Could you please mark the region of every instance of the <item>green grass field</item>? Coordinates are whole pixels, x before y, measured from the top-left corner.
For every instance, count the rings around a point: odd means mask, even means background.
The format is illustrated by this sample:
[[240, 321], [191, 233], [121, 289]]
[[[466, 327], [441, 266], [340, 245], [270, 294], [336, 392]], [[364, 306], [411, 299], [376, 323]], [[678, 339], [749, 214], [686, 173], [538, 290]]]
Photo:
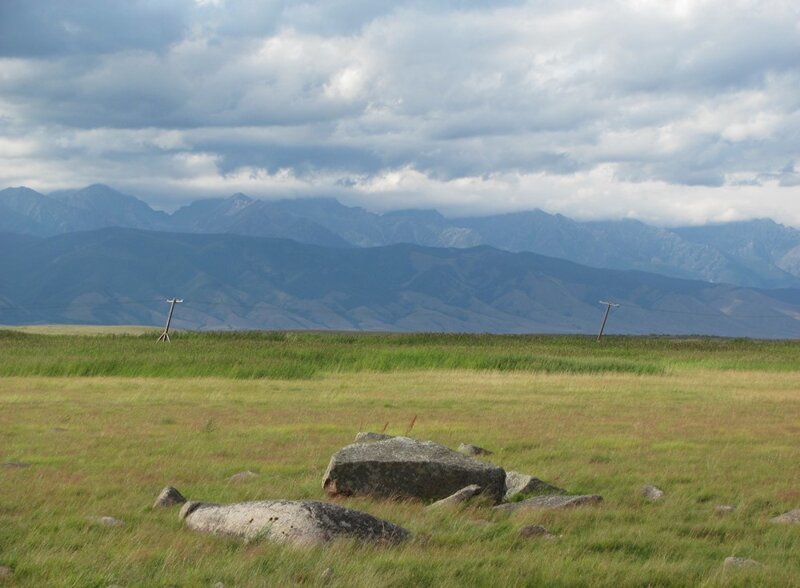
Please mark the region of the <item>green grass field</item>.
[[[692, 338], [609, 338], [598, 345], [591, 338], [287, 333], [177, 334], [171, 345], [157, 345], [152, 335], [49, 335], [2, 331], [0, 335], [0, 462], [27, 462], [29, 468], [0, 467], [0, 565], [15, 570], [9, 585], [30, 586], [224, 586], [320, 585], [322, 571], [332, 568], [331, 586], [790, 586], [800, 584], [800, 525], [774, 525], [768, 519], [800, 505], [800, 343]], [[532, 474], [576, 493], [598, 493], [605, 497], [603, 506], [564, 511], [507, 515], [474, 505], [461, 510], [428, 512], [421, 503], [347, 499], [341, 503], [402, 524], [415, 536], [400, 547], [377, 548], [342, 541], [322, 548], [301, 549], [194, 534], [183, 527], [175, 510], [153, 510], [150, 505], [162, 487], [171, 483], [192, 499], [222, 502], [276, 498], [323, 498], [321, 479], [329, 457], [362, 429], [404, 434], [413, 425], [410, 435], [454, 446], [467, 441], [495, 450], [492, 462]], [[538, 522], [560, 537], [553, 541], [519, 538], [520, 526]], [[730, 554], [759, 560], [764, 567], [723, 571], [722, 562]], [[656, 484], [668, 493], [662, 502], [648, 503], [636, 493], [644, 483]], [[101, 527], [88, 518], [109, 515], [126, 521], [123, 527]], [[260, 474], [237, 484], [226, 478], [245, 469]], [[718, 504], [737, 505], [732, 516], [715, 515]]]

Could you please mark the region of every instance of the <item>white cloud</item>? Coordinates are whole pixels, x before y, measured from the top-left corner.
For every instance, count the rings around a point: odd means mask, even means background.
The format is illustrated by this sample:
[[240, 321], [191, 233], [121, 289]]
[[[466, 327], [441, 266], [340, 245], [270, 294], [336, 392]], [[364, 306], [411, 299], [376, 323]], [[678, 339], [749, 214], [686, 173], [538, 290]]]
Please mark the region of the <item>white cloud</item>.
[[[583, 218], [630, 216], [664, 225], [767, 215], [800, 225], [796, 166], [800, 158], [800, 7], [787, 0], [641, 0], [483, 3], [455, 2], [348, 3], [224, 2], [208, 0], [175, 3], [169, 14], [131, 5], [123, 11], [98, 2], [95, 12], [54, 6], [58, 22], [71, 25], [57, 34], [21, 8], [17, 28], [30, 27], [25, 42], [10, 34], [0, 45], [0, 183], [55, 188], [102, 181], [172, 206], [185, 199], [243, 191], [266, 197], [332, 195], [378, 209], [408, 206], [439, 207], [456, 214], [537, 207]], [[163, 31], [137, 34], [132, 27], [154, 22], [154, 13], [164, 18]], [[97, 33], [101, 20], [118, 34]]]

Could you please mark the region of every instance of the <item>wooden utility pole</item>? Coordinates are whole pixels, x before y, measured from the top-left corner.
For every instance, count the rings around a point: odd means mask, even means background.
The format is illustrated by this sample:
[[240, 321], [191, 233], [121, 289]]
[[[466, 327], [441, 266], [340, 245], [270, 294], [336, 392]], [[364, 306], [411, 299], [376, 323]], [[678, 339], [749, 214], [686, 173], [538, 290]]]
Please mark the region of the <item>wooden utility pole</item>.
[[156, 342], [170, 342], [169, 331], [174, 310], [176, 304], [182, 303], [184, 301], [181, 299], [172, 298], [167, 300], [166, 302], [170, 303], [170, 307], [164, 331], [160, 336]]
[[610, 302], [602, 300], [598, 303], [606, 305], [606, 308], [603, 319], [597, 339], [598, 343], [600, 341], [603, 335], [606, 324], [611, 308], [616, 308], [620, 306], [619, 304], [615, 304]]

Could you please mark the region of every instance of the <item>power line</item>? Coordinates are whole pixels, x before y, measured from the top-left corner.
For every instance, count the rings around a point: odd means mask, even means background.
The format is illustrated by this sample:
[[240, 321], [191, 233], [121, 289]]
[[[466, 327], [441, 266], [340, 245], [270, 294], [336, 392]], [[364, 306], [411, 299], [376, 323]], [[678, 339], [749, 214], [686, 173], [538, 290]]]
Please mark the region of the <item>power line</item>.
[[625, 308], [633, 308], [650, 312], [657, 312], [671, 314], [686, 315], [693, 316], [724, 317], [734, 319], [746, 318], [761, 319], [786, 319], [786, 314], [760, 315], [731, 315], [721, 311], [718, 313], [712, 313], [674, 310], [668, 309], [662, 309], [629, 304], [618, 304], [618, 306]]
[[611, 308], [617, 308], [621, 305], [610, 302], [602, 300], [598, 303], [606, 305], [606, 307], [604, 315], [599, 332], [597, 338], [598, 343], [601, 340]]
[[[127, 305], [160, 304], [164, 298], [135, 300], [127, 299], [118, 299], [101, 302], [87, 302], [38, 305], [36, 304], [28, 305], [10, 304], [0, 301], [0, 310], [10, 310], [24, 312], [42, 310], [69, 310], [89, 308], [114, 307]], [[692, 316], [721, 317], [733, 319], [787, 319], [787, 314], [728, 314], [722, 311], [716, 313], [710, 312], [700, 312], [648, 307], [632, 304], [615, 303], [613, 308], [636, 309], [640, 311]], [[218, 301], [196, 300], [185, 301], [193, 306], [224, 306], [245, 309], [255, 309], [258, 303], [252, 304], [233, 301]], [[532, 312], [543, 313], [552, 312], [546, 309]], [[600, 304], [607, 304], [604, 300]]]
[[169, 331], [172, 319], [175, 306], [177, 304], [183, 303], [182, 299], [171, 298], [166, 301], [170, 304], [169, 312], [168, 314], [164, 331], [158, 339], [158, 342], [170, 342]]

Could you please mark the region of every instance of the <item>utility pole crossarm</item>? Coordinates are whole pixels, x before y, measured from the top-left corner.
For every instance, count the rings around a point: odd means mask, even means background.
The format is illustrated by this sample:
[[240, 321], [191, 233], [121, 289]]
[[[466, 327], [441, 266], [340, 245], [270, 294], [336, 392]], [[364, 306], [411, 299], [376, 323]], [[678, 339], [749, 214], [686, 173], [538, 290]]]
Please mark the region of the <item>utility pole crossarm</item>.
[[169, 332], [174, 311], [175, 305], [183, 302], [183, 299], [172, 298], [165, 301], [170, 304], [168, 315], [164, 331], [158, 339], [157, 342], [171, 342]]
[[607, 306], [606, 307], [603, 319], [601, 325], [597, 338], [598, 343], [602, 338], [608, 317], [611, 309], [619, 307], [620, 305], [608, 301], [600, 300], [599, 303]]

